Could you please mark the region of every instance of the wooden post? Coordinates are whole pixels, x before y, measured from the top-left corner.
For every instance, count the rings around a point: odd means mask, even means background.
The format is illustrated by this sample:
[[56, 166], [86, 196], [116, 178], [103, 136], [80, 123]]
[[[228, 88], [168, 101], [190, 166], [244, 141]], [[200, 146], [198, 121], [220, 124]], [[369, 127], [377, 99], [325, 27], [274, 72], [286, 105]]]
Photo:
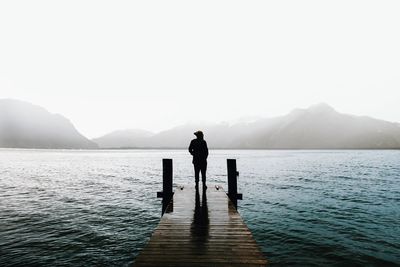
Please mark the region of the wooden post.
[[237, 172], [236, 160], [237, 159], [227, 159], [228, 179], [228, 195], [237, 210], [237, 201], [238, 199], [242, 200], [242, 194], [237, 193], [237, 177], [239, 174], [238, 170]]
[[172, 159], [163, 159], [162, 163], [163, 165], [163, 191], [161, 192], [157, 192], [157, 197], [159, 198], [163, 198], [163, 205], [162, 214], [164, 213], [172, 197], [173, 193], [173, 168]]

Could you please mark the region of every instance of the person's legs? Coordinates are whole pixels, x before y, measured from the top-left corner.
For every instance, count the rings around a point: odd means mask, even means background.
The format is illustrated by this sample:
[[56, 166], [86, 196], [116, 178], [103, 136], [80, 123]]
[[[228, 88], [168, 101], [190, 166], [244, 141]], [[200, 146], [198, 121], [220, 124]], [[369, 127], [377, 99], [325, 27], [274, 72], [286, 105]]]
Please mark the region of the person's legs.
[[198, 186], [199, 179], [200, 169], [200, 165], [199, 167], [196, 163], [194, 166], [195, 175], [195, 179], [196, 187]]
[[206, 162], [204, 163], [203, 163], [201, 167], [201, 171], [203, 186], [206, 187], [206, 174], [207, 166], [207, 162]]

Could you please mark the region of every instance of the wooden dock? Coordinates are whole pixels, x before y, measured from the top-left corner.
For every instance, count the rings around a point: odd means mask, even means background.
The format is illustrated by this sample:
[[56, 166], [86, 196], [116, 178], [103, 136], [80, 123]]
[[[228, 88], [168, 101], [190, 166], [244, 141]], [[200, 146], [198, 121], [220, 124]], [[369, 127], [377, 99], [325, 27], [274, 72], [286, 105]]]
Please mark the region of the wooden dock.
[[261, 251], [248, 228], [237, 211], [235, 206], [221, 187], [210, 187], [206, 190], [197, 190], [193, 187], [176, 187], [174, 194], [169, 200], [162, 218], [157, 228], [153, 233], [149, 242], [136, 259], [133, 266], [208, 266], [267, 266], [267, 261]]

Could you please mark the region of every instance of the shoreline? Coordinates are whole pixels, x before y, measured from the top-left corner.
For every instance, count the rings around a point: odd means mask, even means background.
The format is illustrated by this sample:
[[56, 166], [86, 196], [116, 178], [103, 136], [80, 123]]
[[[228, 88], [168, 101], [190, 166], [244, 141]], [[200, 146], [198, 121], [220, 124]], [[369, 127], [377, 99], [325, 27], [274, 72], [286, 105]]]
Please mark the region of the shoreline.
[[[77, 151], [115, 151], [122, 150], [120, 151], [133, 150], [187, 150], [187, 148], [177, 147], [176, 148], [172, 147], [138, 147], [116, 148], [87, 148], [89, 149], [83, 148], [16, 148], [0, 147], [0, 151], [13, 150], [29, 150], [27, 151], [36, 150], [40, 150], [49, 151], [54, 150]], [[365, 151], [370, 150], [374, 151], [385, 150], [400, 150], [400, 148], [210, 148], [210, 150], [222, 150], [257, 151], [257, 150], [264, 151], [270, 150], [271, 151], [341, 151], [345, 150], [354, 151]]]

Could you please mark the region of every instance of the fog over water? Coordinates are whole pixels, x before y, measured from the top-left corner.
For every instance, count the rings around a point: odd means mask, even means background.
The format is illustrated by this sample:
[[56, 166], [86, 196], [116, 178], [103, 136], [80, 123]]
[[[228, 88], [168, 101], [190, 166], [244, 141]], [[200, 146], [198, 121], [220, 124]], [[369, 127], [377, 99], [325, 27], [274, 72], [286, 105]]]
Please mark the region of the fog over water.
[[358, 0], [317, 1], [313, 0], [261, 1], [212, 0], [132, 1], [74, 0], [0, 1], [0, 266], [129, 266], [147, 242], [160, 219], [161, 204], [155, 193], [161, 189], [161, 159], [174, 159], [174, 185], [193, 183], [193, 165], [186, 149], [196, 130], [203, 130], [210, 152], [208, 163], [208, 182], [226, 187], [226, 158], [236, 158], [240, 172], [239, 190], [245, 197], [239, 204], [239, 211], [272, 266], [302, 265], [307, 266], [400, 266], [400, 171], [399, 167], [400, 151], [400, 1]]
[[400, 149], [400, 124], [376, 119], [369, 117], [340, 113], [330, 106], [324, 103], [313, 105], [305, 109], [295, 109], [283, 116], [271, 118], [260, 118], [250, 122], [224, 123], [211, 123], [205, 124], [200, 122], [189, 124], [180, 125], [167, 130], [155, 133], [139, 129], [131, 129], [114, 131], [104, 136], [90, 140], [81, 134], [68, 119], [58, 114], [54, 114], [41, 107], [22, 101], [10, 99], [0, 99], [0, 147], [19, 148], [76, 148], [86, 149], [97, 148], [187, 148], [188, 144], [193, 137], [195, 131], [202, 129], [211, 148], [260, 149]]

